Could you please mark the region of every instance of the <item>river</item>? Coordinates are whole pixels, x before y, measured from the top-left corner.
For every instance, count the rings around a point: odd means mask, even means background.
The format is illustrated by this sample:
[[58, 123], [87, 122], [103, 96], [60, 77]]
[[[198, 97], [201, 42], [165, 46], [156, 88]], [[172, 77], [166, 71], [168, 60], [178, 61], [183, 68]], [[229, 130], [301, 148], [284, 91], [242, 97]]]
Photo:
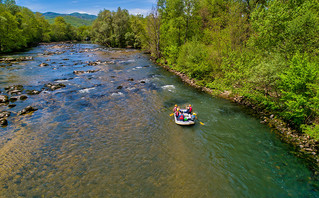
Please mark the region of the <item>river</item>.
[[[34, 60], [9, 63], [0, 63], [0, 90], [5, 93], [5, 88], [14, 85], [23, 85], [22, 95], [28, 90], [37, 90], [42, 92], [36, 95], [27, 95], [28, 99], [12, 102], [16, 107], [0, 106], [0, 111], [10, 111], [11, 115], [8, 119], [8, 126], [0, 128], [0, 197], [189, 197], [319, 197], [319, 181], [308, 168], [303, 160], [295, 157], [291, 148], [282, 142], [271, 130], [249, 115], [241, 107], [227, 101], [201, 92], [185, 84], [177, 77], [151, 62], [148, 56], [137, 50], [125, 49], [109, 49], [98, 45], [81, 43], [77, 44], [61, 44], [41, 45], [26, 52], [10, 55], [14, 56], [32, 56]], [[198, 123], [191, 127], [183, 127], [176, 125], [170, 116], [174, 103], [183, 106], [191, 104], [199, 119], [204, 125]], [[16, 114], [28, 105], [38, 108], [35, 112], [24, 115]], [[61, 83], [66, 86], [52, 91], [46, 87], [48, 83]]]

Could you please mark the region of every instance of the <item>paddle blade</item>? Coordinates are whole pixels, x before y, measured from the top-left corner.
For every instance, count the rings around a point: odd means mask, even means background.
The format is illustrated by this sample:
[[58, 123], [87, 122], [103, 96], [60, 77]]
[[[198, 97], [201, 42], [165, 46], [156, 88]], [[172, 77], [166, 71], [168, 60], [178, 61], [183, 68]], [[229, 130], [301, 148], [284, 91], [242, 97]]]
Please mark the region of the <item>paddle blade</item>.
[[173, 116], [175, 114], [173, 113], [172, 113], [168, 116]]
[[200, 122], [201, 125], [206, 125], [204, 123]]

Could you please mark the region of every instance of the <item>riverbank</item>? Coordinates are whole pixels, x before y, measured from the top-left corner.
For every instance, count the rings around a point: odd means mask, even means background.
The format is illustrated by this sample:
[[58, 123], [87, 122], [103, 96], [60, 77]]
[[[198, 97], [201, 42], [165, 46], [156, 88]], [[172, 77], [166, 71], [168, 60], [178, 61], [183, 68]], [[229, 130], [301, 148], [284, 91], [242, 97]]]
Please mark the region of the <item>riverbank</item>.
[[171, 68], [167, 65], [156, 63], [161, 66], [168, 71], [180, 77], [183, 81], [191, 86], [214, 96], [223, 98], [235, 103], [245, 106], [249, 113], [260, 119], [260, 123], [267, 125], [280, 137], [281, 141], [287, 143], [293, 147], [294, 151], [294, 155], [304, 159], [309, 167], [313, 171], [315, 175], [319, 175], [319, 142], [308, 135], [297, 131], [288, 126], [289, 125], [271, 112], [263, 110], [258, 104], [255, 104], [247, 98], [235, 94], [230, 91], [212, 89], [198, 85], [197, 81], [188, 77], [187, 75]]

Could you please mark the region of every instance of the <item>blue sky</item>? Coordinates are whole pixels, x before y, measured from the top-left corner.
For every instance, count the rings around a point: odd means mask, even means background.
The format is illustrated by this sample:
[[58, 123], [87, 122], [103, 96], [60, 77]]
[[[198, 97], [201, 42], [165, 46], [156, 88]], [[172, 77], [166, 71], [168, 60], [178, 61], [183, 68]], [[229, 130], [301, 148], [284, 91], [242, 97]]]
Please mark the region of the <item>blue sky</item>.
[[67, 14], [75, 12], [85, 13], [97, 15], [99, 11], [104, 9], [116, 11], [118, 7], [128, 10], [130, 14], [140, 14], [147, 15], [150, 11], [153, 5], [156, 5], [156, 0], [16, 0], [17, 5], [26, 7], [30, 9], [35, 12], [42, 12], [40, 13], [48, 12], [52, 12], [63, 13]]

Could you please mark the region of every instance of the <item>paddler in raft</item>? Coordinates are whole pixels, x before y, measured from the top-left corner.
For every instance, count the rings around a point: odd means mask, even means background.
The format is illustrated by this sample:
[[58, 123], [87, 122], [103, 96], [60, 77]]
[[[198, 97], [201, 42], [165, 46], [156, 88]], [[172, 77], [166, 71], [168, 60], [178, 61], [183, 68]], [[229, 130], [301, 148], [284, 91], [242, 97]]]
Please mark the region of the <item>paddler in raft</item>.
[[177, 108], [177, 104], [176, 103], [173, 110], [174, 114], [176, 112], [178, 107]]
[[189, 106], [186, 106], [186, 110], [187, 109], [185, 113], [192, 114], [192, 107], [190, 103]]

